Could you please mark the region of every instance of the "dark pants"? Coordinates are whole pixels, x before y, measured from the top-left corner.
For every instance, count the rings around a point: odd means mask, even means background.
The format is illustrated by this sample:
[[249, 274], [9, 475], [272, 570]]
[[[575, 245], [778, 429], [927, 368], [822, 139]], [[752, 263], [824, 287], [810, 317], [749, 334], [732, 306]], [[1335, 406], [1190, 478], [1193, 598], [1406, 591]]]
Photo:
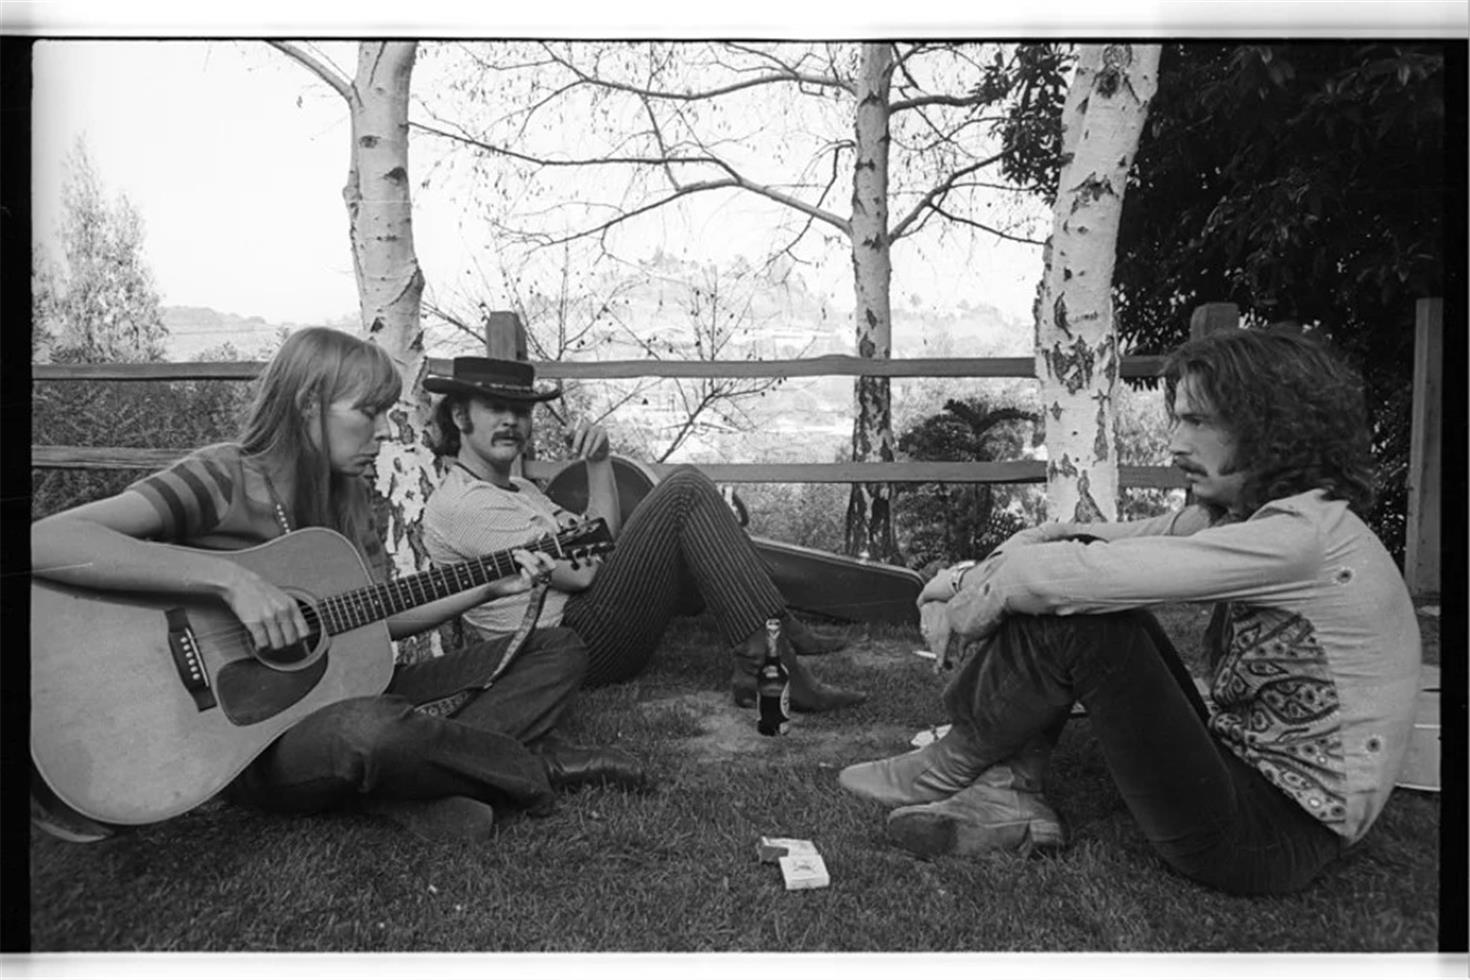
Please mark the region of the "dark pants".
[[447, 719], [419, 712], [413, 706], [448, 695], [490, 675], [510, 637], [473, 644], [461, 651], [397, 668], [384, 696], [347, 699], [314, 712], [289, 729], [236, 778], [227, 791], [230, 798], [276, 811], [311, 812], [345, 806], [367, 798], [434, 799], [460, 794], [490, 803], [540, 809], [553, 798], [543, 763], [527, 746], [550, 734], [584, 677], [587, 648], [570, 628], [532, 631], [514, 663], [489, 690], [478, 694]]
[[762, 627], [766, 619], [784, 611], [784, 601], [745, 531], [739, 525], [717, 487], [697, 469], [682, 466], [669, 474], [641, 501], [618, 536], [616, 547], [587, 590], [569, 598], [562, 621], [584, 638], [588, 646], [588, 687], [629, 680], [646, 666], [669, 623], [684, 603], [691, 582], [731, 648]]
[[1148, 841], [1170, 866], [1186, 876], [1221, 890], [1244, 894], [1286, 893], [1302, 888], [1343, 849], [1342, 840], [1219, 742], [1206, 727], [1206, 708], [1166, 634], [1149, 613], [1133, 612], [1099, 616], [1009, 616], [981, 654], [976, 654], [955, 675], [944, 696], [953, 720], [993, 764], [1011, 756], [1033, 735], [1061, 724], [1075, 700], [1084, 705], [1112, 778]]

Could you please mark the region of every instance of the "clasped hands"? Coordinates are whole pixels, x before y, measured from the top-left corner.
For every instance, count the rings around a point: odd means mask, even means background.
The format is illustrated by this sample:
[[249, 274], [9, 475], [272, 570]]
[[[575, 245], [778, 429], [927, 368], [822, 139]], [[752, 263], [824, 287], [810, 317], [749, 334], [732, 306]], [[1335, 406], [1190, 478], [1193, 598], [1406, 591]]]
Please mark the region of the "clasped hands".
[[[1063, 534], [1059, 525], [1045, 525], [1019, 531], [994, 550], [982, 563], [966, 566], [963, 582], [966, 614], [961, 641], [985, 639], [999, 626], [1002, 604], [997, 596], [986, 602], [970, 602], [973, 594], [988, 592], [991, 577], [1003, 552], [1009, 549], [1054, 540]], [[958, 597], [956, 585], [961, 569], [956, 565], [941, 570], [924, 586], [917, 600], [921, 630], [929, 649], [935, 654], [934, 669], [938, 674], [955, 665], [951, 647], [956, 631], [951, 602]]]

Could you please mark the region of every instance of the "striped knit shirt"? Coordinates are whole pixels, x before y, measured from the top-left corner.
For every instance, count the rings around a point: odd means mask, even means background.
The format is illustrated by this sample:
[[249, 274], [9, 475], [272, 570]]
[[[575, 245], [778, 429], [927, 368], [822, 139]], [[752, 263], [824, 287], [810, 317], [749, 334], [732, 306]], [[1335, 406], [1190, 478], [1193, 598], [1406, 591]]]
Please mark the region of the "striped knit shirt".
[[[128, 490], [142, 495], [155, 509], [164, 522], [160, 540], [204, 549], [229, 551], [255, 546], [282, 535], [271, 491], [259, 466], [242, 454], [239, 444], [225, 443], [203, 447], [167, 468], [129, 485]], [[390, 571], [389, 559], [376, 532], [370, 526], [363, 529], [354, 544], [376, 580], [386, 580]]]
[[[577, 516], [553, 503], [533, 482], [512, 476], [512, 489], [503, 488], [475, 476], [461, 465], [450, 465], [442, 483], [430, 496], [423, 516], [423, 542], [430, 558], [436, 565], [458, 564], [487, 554], [524, 546], [575, 521]], [[530, 598], [527, 592], [488, 601], [464, 613], [464, 619], [487, 636], [512, 634], [520, 624]], [[544, 628], [561, 625], [568, 594], [554, 588], [548, 590], [537, 625]]]

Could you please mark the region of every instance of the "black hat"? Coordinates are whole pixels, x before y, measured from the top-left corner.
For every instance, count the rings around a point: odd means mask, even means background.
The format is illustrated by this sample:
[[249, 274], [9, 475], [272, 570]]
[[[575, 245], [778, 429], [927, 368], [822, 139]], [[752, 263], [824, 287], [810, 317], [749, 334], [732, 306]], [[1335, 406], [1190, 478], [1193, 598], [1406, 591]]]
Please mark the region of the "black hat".
[[539, 389], [535, 388], [535, 372], [531, 363], [483, 357], [458, 357], [453, 359], [450, 376], [428, 376], [423, 383], [425, 389], [432, 393], [462, 395], [514, 402], [543, 402], [559, 397], [562, 392], [560, 386]]

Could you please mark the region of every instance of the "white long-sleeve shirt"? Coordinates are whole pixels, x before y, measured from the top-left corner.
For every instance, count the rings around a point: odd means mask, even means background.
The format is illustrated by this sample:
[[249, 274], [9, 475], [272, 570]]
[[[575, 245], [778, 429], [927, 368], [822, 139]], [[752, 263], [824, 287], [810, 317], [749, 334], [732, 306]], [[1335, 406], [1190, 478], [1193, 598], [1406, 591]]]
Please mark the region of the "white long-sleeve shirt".
[[951, 627], [963, 637], [987, 636], [1005, 615], [1103, 613], [1170, 602], [1220, 602], [1207, 637], [1211, 666], [1212, 732], [1238, 756], [1350, 842], [1359, 839], [1379, 813], [1397, 777], [1412, 729], [1421, 663], [1420, 637], [1413, 605], [1396, 565], [1371, 530], [1341, 501], [1314, 491], [1268, 503], [1244, 521], [1211, 525], [1204, 508], [1192, 507], [1148, 521], [1077, 526], [1069, 530], [1105, 538], [1096, 544], [1065, 541], [1004, 549], [968, 574], [948, 608]]

